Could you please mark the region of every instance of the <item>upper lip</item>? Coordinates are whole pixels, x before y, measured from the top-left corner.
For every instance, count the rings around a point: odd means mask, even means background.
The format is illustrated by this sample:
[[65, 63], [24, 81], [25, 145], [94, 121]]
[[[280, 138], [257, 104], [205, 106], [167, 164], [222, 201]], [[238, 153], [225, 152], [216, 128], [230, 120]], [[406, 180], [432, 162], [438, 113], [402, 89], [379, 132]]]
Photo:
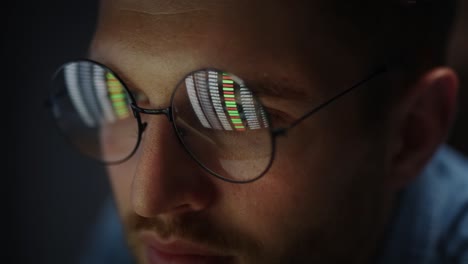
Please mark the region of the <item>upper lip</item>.
[[150, 232], [142, 232], [140, 235], [142, 240], [145, 245], [158, 251], [166, 254], [173, 255], [191, 255], [213, 257], [222, 257], [227, 255], [225, 255], [212, 249], [210, 249], [202, 245], [198, 244], [185, 240], [175, 238], [162, 241], [154, 234]]

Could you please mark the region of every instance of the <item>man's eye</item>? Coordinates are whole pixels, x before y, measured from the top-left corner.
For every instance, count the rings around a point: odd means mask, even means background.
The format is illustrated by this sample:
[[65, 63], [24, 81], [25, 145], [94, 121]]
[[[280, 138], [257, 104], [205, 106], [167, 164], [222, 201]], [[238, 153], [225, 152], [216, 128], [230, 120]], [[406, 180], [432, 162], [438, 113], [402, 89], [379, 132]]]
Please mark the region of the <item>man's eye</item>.
[[271, 124], [273, 128], [279, 127], [283, 127], [289, 125], [293, 122], [293, 118], [287, 114], [279, 110], [271, 108], [265, 107], [264, 109], [268, 114]]

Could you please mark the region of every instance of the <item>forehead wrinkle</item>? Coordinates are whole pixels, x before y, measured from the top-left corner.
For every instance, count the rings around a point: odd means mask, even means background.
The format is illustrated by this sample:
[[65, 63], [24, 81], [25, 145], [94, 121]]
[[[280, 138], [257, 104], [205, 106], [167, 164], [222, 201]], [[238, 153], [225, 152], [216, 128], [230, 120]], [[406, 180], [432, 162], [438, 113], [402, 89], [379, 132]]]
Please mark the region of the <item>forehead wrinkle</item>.
[[206, 11], [207, 9], [200, 8], [196, 8], [183, 10], [163, 11], [153, 12], [142, 10], [126, 7], [121, 7], [120, 10], [130, 12], [132, 12], [144, 15], [155, 16], [159, 16], [178, 15], [192, 13], [199, 11]]
[[112, 6], [120, 8], [125, 10], [132, 11], [140, 13], [147, 15], [156, 16], [175, 15], [193, 13], [193, 12], [208, 11], [221, 8], [229, 2], [225, 0], [221, 1], [208, 1], [204, 0], [202, 1], [190, 0], [186, 1], [178, 0], [137, 0], [139, 1], [131, 0], [103, 0], [107, 2], [107, 6]]
[[213, 28], [210, 29], [215, 16], [212, 11], [202, 8], [186, 10], [153, 12], [138, 9], [134, 9], [123, 7], [117, 7], [113, 13], [118, 28], [108, 28], [122, 37], [121, 39], [131, 40], [133, 46], [137, 43], [142, 44], [142, 48], [147, 51], [160, 52], [159, 47], [163, 47], [167, 50], [167, 42], [172, 42], [171, 46], [175, 47], [179, 43], [185, 45], [199, 41], [209, 42], [213, 40]]

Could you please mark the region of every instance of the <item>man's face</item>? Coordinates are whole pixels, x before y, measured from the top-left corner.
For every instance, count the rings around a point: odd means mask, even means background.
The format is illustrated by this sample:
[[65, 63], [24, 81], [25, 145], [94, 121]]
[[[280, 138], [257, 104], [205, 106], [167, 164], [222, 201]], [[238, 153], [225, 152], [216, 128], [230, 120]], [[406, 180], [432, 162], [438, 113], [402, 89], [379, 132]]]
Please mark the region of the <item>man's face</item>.
[[[276, 139], [276, 154], [272, 167], [260, 180], [246, 184], [235, 184], [222, 181], [207, 173], [190, 158], [178, 141], [168, 119], [163, 116], [147, 116], [148, 125], [137, 153], [128, 161], [108, 168], [113, 190], [131, 247], [140, 263], [349, 263], [366, 260], [372, 255], [388, 210], [388, 193], [384, 181], [387, 167], [382, 136], [363, 129], [365, 120], [359, 115], [359, 94], [366, 89], [378, 89], [371, 82], [360, 90], [346, 96]], [[273, 117], [273, 126], [285, 126], [325, 100], [370, 74], [371, 65], [363, 65], [365, 48], [351, 50], [348, 46], [367, 46], [357, 36], [347, 45], [339, 41], [352, 30], [346, 22], [333, 20], [328, 6], [312, 1], [195, 1], [119, 0], [103, 2], [100, 21], [91, 50], [91, 58], [108, 66], [119, 74], [130, 88], [139, 90], [146, 95], [152, 108], [168, 107], [174, 86], [189, 72], [202, 68], [213, 67], [229, 71], [240, 77], [255, 91], [255, 86], [272, 87], [258, 94], [260, 99]]]

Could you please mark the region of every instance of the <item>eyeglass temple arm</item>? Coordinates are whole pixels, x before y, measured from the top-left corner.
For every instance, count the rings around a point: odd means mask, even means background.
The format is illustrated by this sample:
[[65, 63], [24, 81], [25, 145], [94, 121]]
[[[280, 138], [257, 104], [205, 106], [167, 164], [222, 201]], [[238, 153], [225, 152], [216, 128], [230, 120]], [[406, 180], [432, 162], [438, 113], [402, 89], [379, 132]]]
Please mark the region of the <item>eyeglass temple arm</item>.
[[296, 126], [304, 120], [327, 106], [336, 100], [345, 95], [349, 93], [358, 87], [369, 81], [375, 77], [387, 71], [387, 67], [383, 66], [374, 72], [366, 78], [360, 81], [349, 88], [344, 90], [336, 95], [330, 98], [313, 109], [305, 114], [301, 117], [288, 126], [286, 127], [273, 129], [273, 134], [276, 136], [280, 136], [285, 135], [288, 130]]

